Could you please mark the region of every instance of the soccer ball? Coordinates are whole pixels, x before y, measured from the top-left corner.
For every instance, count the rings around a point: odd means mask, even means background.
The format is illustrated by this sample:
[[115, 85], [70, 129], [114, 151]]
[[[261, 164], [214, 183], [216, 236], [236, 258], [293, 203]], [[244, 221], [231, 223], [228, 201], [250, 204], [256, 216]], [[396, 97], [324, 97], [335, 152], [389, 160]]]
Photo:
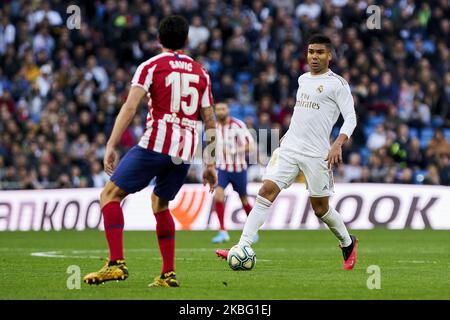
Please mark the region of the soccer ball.
[[236, 270], [250, 270], [255, 267], [256, 261], [256, 254], [250, 246], [243, 246], [235, 245], [229, 250], [228, 255], [227, 262], [231, 269]]

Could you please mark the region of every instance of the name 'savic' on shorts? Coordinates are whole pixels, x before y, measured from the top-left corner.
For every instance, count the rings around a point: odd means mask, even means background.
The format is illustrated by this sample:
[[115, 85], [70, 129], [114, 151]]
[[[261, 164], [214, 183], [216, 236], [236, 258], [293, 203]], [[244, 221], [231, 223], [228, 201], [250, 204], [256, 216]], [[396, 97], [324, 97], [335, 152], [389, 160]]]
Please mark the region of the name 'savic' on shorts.
[[311, 197], [318, 197], [331, 196], [334, 192], [334, 184], [332, 170], [328, 169], [327, 162], [324, 158], [317, 157], [319, 158], [305, 156], [286, 149], [276, 148], [266, 168], [266, 173], [263, 178], [263, 180], [270, 180], [277, 184], [280, 189], [285, 189], [292, 185], [301, 170], [306, 178], [306, 186]]

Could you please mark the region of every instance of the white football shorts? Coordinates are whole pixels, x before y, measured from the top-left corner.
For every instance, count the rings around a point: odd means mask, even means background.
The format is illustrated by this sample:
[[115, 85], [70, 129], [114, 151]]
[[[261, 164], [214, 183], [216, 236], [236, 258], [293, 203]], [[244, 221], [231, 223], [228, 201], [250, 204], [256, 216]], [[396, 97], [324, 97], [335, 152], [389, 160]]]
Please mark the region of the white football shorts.
[[331, 196], [334, 192], [334, 184], [332, 170], [327, 168], [327, 162], [322, 158], [317, 158], [301, 155], [285, 149], [275, 149], [267, 166], [265, 175], [263, 176], [263, 180], [270, 180], [277, 184], [281, 190], [288, 188], [295, 180], [300, 172], [301, 170], [305, 177], [307, 188], [311, 197], [318, 197]]

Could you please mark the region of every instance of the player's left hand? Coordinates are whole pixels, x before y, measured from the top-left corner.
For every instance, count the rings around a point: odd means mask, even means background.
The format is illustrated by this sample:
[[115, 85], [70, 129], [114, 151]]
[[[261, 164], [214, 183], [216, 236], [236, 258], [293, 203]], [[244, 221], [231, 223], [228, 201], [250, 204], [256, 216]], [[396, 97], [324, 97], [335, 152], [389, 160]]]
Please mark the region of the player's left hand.
[[204, 185], [208, 184], [210, 188], [209, 192], [212, 193], [214, 190], [217, 184], [217, 177], [216, 170], [214, 165], [208, 165], [204, 168], [203, 175], [203, 185]]
[[326, 161], [328, 162], [328, 168], [331, 169], [333, 165], [340, 165], [338, 164], [342, 163], [342, 148], [340, 144], [338, 144], [334, 143], [331, 147], [330, 151], [329, 151], [328, 155], [325, 160]]

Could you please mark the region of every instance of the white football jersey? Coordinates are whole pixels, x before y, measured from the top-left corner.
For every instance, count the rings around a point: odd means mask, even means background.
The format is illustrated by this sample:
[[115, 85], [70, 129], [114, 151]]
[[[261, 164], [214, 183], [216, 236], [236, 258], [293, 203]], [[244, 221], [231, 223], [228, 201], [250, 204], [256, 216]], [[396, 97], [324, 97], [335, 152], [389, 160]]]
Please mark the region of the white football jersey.
[[339, 132], [346, 135], [350, 138], [356, 125], [356, 117], [353, 99], [349, 86], [346, 80], [330, 70], [322, 75], [313, 75], [309, 72], [300, 76], [298, 80], [299, 87], [297, 93], [294, 111], [289, 128], [282, 140], [280, 148], [290, 150], [306, 156], [315, 157], [326, 157], [330, 149], [330, 137], [333, 126], [341, 113], [345, 120]]

